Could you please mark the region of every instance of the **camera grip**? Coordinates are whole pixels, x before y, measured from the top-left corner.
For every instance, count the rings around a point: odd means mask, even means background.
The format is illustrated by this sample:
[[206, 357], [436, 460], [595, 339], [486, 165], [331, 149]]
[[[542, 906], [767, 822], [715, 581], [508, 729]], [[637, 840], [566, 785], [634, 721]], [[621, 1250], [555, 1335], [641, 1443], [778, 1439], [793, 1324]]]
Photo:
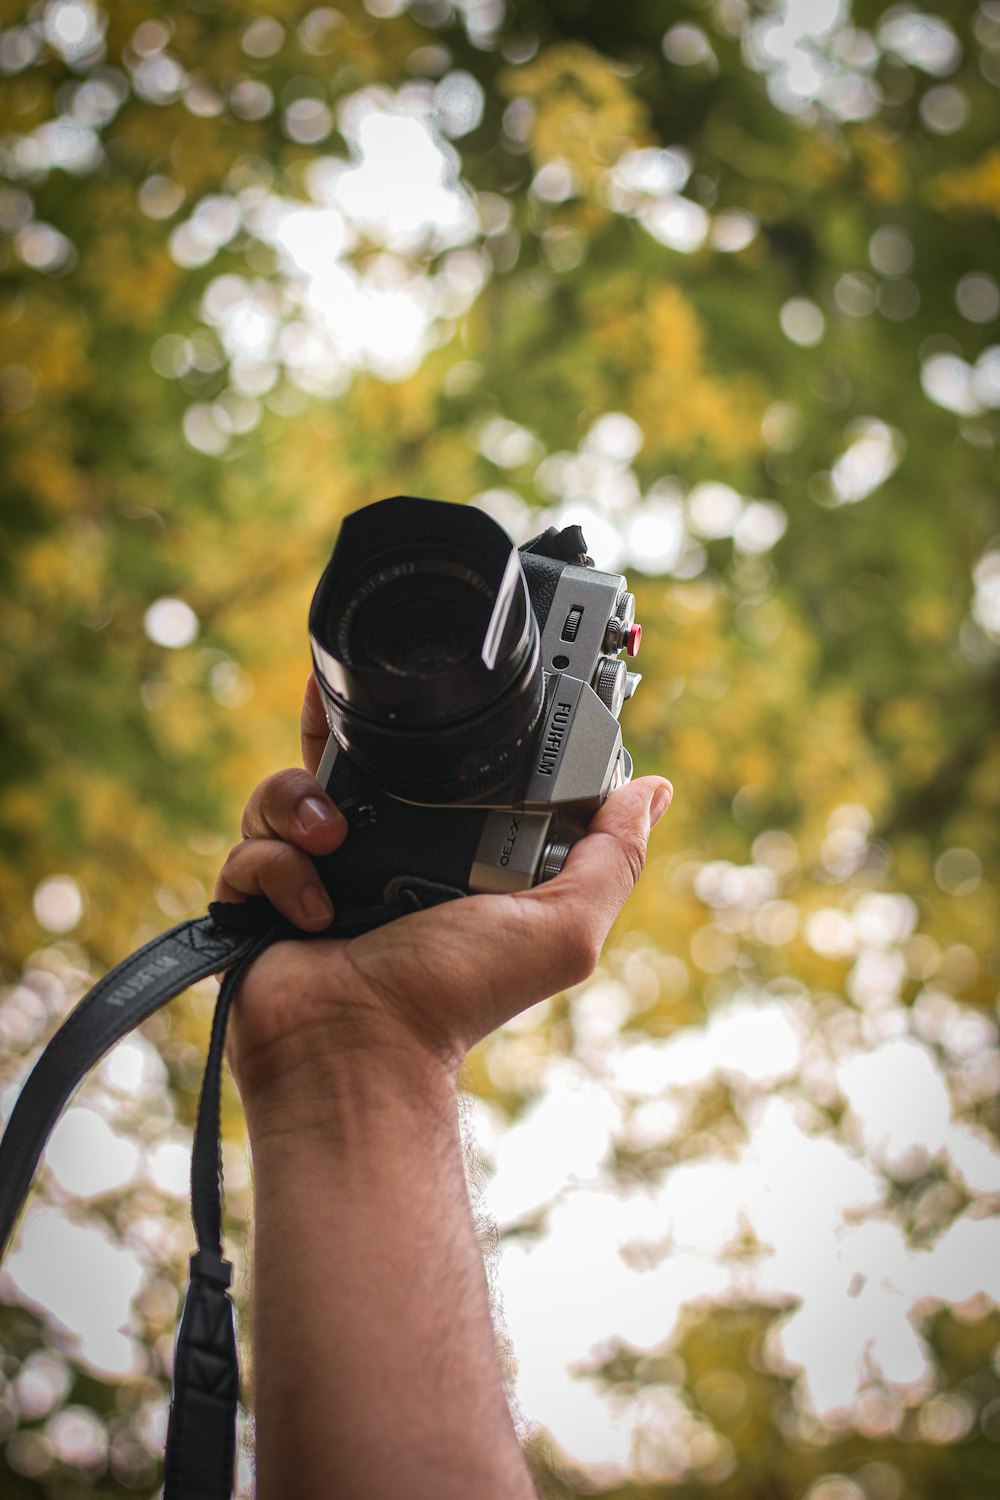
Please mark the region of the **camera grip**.
[[328, 756], [320, 769], [320, 780], [348, 821], [350, 831], [343, 845], [334, 854], [318, 857], [315, 862], [340, 919], [369, 911], [373, 912], [372, 926], [379, 924], [374, 914], [387, 907], [399, 908], [401, 887], [414, 891], [421, 899], [410, 902], [408, 909], [467, 893], [469, 878], [486, 813], [480, 808], [449, 809], [418, 806], [400, 801], [374, 786], [344, 755]]

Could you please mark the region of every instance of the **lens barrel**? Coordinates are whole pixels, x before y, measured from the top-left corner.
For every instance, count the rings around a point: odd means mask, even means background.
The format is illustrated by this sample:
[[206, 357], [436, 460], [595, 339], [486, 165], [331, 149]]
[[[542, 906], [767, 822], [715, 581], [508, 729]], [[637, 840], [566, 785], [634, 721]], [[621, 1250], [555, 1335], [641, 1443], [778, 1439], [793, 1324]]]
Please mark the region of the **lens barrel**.
[[398, 495], [362, 508], [345, 519], [331, 558], [314, 595], [309, 620], [313, 661], [333, 734], [356, 765], [390, 793], [418, 802], [445, 802], [474, 797], [503, 784], [522, 761], [541, 712], [543, 692], [538, 629], [517, 548], [502, 527], [482, 512], [466, 506]]

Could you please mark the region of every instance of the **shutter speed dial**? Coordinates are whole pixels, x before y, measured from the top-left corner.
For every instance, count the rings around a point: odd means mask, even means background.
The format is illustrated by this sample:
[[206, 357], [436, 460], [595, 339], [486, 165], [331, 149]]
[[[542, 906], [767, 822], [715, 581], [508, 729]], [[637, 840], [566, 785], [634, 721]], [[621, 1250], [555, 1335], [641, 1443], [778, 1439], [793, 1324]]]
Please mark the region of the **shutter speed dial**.
[[605, 650], [612, 654], [625, 649], [631, 658], [637, 653], [641, 636], [641, 627], [635, 624], [636, 598], [630, 591], [618, 596], [613, 613], [609, 621], [605, 637]]

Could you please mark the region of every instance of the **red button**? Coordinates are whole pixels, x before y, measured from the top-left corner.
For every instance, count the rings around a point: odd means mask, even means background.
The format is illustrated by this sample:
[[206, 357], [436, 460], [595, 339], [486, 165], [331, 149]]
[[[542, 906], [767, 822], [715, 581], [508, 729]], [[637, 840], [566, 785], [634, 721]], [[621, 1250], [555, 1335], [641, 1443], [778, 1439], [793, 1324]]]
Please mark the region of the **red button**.
[[638, 653], [642, 636], [642, 626], [636, 622], [630, 628], [626, 636], [625, 647], [626, 653], [630, 658], [634, 658]]

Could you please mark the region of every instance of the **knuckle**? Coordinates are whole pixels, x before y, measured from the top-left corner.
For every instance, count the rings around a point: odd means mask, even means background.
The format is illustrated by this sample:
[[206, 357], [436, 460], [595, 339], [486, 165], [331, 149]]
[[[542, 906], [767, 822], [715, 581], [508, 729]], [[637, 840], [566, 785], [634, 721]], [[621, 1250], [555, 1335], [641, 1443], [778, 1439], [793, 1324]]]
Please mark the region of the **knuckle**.
[[630, 888], [637, 883], [644, 867], [645, 862], [647, 842], [642, 835], [637, 833], [623, 839], [620, 843], [621, 857], [630, 882]]
[[266, 814], [280, 815], [288, 811], [299, 799], [312, 783], [312, 778], [302, 769], [290, 768], [274, 773], [266, 778], [259, 789], [261, 805]]
[[270, 894], [277, 890], [287, 889], [291, 883], [302, 881], [302, 864], [309, 858], [292, 846], [274, 838], [251, 837], [232, 849], [220, 873], [220, 877], [235, 883], [245, 890], [254, 889]]
[[303, 797], [315, 793], [318, 784], [308, 772], [300, 768], [289, 768], [272, 773], [257, 786], [244, 811], [241, 829], [243, 839], [281, 839], [292, 833], [295, 827], [295, 810]]
[[261, 851], [268, 876], [275, 881], [282, 884], [300, 880], [309, 863], [308, 856], [290, 844], [274, 840]]
[[644, 867], [646, 851], [646, 838], [639, 828], [630, 828], [623, 831], [606, 830], [590, 836], [604, 840], [610, 866], [620, 874], [623, 887], [622, 900], [628, 894], [638, 881]]
[[237, 843], [231, 847], [220, 870], [220, 877], [232, 871], [235, 866], [242, 861], [243, 856], [243, 852], [246, 846], [244, 843]]

